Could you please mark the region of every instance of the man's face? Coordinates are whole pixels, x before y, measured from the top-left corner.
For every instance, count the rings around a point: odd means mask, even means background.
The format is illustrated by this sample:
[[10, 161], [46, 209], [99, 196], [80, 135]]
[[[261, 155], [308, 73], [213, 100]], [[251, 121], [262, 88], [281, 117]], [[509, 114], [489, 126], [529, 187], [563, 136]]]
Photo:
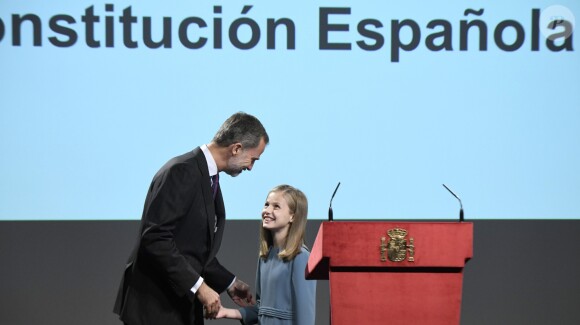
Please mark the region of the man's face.
[[239, 148], [233, 147], [232, 157], [228, 160], [226, 168], [224, 170], [229, 176], [235, 177], [242, 173], [242, 171], [247, 170], [252, 170], [255, 161], [259, 160], [260, 156], [264, 152], [266, 145], [263, 139], [261, 139], [259, 145], [255, 148], [245, 149], [240, 146]]

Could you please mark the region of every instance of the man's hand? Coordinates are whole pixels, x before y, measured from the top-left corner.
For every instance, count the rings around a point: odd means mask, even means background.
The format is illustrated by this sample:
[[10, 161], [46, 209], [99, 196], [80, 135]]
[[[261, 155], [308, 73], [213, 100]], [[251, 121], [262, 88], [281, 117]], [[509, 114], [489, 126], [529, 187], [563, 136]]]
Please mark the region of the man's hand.
[[221, 305], [219, 294], [212, 289], [203, 282], [198, 290], [197, 289], [196, 295], [197, 299], [201, 302], [204, 307], [204, 311], [205, 317], [211, 319], [215, 319], [217, 314], [220, 309]]
[[256, 303], [250, 291], [250, 286], [240, 280], [237, 279], [231, 287], [227, 289], [227, 293], [236, 304], [242, 307], [253, 305]]

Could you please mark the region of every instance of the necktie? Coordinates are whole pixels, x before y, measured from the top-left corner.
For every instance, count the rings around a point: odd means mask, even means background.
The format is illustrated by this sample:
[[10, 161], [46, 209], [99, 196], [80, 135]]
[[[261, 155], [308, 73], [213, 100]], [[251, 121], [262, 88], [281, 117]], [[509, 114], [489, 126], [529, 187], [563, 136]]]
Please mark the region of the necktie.
[[[219, 173], [215, 175], [210, 177], [211, 178], [211, 182], [213, 198], [215, 201], [216, 194], [217, 196], [217, 191], [219, 184]], [[217, 215], [215, 215], [214, 224], [214, 235], [217, 231]]]
[[215, 199], [216, 196], [219, 183], [219, 173], [211, 177], [212, 183], [212, 190], [213, 198]]

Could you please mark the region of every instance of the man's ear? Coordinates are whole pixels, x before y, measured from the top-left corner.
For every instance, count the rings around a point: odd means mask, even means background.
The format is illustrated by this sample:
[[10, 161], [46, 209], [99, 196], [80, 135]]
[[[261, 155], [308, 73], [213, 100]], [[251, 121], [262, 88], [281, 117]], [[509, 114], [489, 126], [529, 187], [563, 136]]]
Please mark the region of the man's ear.
[[230, 145], [231, 152], [233, 156], [237, 155], [237, 154], [241, 153], [241, 152], [243, 148], [241, 143], [235, 143]]

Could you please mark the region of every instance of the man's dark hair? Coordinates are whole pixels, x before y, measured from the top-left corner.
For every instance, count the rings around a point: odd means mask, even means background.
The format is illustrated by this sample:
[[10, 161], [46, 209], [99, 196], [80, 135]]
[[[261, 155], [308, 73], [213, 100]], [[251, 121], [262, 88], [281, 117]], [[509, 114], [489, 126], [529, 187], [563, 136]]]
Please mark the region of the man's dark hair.
[[215, 135], [212, 141], [219, 145], [221, 147], [226, 147], [235, 143], [241, 143], [244, 148], [256, 148], [259, 144], [262, 137], [267, 145], [269, 142], [269, 137], [260, 121], [255, 117], [249, 114], [242, 112], [237, 112], [225, 121]]

